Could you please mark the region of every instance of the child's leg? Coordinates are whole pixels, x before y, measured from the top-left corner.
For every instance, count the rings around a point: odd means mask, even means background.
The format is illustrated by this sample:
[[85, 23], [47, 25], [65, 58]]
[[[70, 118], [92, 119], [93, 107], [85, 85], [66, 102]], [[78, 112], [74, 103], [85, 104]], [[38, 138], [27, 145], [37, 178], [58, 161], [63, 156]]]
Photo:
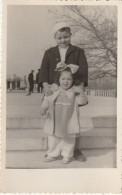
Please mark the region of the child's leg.
[[59, 156], [61, 151], [60, 150], [61, 138], [54, 136], [48, 136], [48, 148], [47, 155], [50, 157], [58, 157]]
[[74, 152], [75, 142], [76, 138], [74, 137], [64, 137], [66, 138], [62, 138], [61, 145], [61, 149], [62, 153], [61, 153], [63, 157], [70, 158], [72, 157]]

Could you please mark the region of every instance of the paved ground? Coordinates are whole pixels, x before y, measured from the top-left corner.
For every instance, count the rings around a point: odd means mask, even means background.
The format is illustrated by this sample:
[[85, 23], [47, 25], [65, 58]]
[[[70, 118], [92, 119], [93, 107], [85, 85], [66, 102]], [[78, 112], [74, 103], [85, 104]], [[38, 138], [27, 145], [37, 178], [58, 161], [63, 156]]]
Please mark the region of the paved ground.
[[116, 166], [116, 160], [115, 162], [116, 157], [116, 153], [115, 149], [87, 149], [83, 151], [82, 151], [87, 159], [87, 161], [83, 162], [79, 162], [73, 159], [69, 164], [62, 164], [62, 159], [56, 160], [58, 161], [48, 162], [44, 162], [44, 156], [46, 152], [38, 151], [19, 151], [7, 152], [6, 167], [9, 168], [18, 168], [31, 169], [58, 168], [115, 168]]

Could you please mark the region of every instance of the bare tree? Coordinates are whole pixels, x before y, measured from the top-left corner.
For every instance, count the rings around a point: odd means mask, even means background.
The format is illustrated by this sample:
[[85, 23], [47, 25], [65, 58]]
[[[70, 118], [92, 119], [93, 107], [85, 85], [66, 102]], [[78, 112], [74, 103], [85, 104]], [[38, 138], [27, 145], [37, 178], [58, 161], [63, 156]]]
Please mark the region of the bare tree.
[[114, 6], [109, 7], [105, 6], [77, 6], [71, 5], [73, 6], [63, 6], [61, 7], [62, 11], [62, 15], [61, 12], [55, 11], [53, 10], [53, 14], [55, 14], [57, 18], [57, 21], [64, 21], [68, 22], [71, 26], [73, 31], [73, 40], [76, 45], [80, 47], [85, 49], [87, 58], [89, 65], [89, 79], [92, 79], [101, 78], [105, 76], [109, 76], [116, 77], [117, 75], [117, 70], [116, 72], [117, 66], [117, 26], [116, 11], [116, 7]]

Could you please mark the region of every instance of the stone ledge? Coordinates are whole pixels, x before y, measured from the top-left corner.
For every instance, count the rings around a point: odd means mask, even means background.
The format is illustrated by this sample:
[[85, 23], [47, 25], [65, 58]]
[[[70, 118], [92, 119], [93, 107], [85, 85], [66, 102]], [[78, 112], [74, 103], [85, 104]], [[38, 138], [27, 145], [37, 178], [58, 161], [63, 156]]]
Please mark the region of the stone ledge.
[[[7, 118], [7, 122], [6, 127], [9, 128], [31, 128], [29, 129], [36, 128], [42, 128], [44, 124], [45, 118], [32, 117], [26, 118], [20, 117], [22, 118]], [[117, 124], [116, 120], [116, 116], [112, 115], [108, 116], [104, 116], [94, 117], [82, 117], [80, 121], [80, 126], [83, 127], [116, 127]]]
[[[7, 139], [10, 138], [36, 138], [47, 137], [47, 135], [43, 133], [43, 129], [29, 129], [25, 128], [27, 129], [7, 129], [6, 134], [7, 135]], [[84, 136], [82, 137], [89, 136], [93, 137], [96, 136], [101, 136], [99, 137], [108, 136], [116, 136], [116, 128], [81, 128], [80, 136]]]

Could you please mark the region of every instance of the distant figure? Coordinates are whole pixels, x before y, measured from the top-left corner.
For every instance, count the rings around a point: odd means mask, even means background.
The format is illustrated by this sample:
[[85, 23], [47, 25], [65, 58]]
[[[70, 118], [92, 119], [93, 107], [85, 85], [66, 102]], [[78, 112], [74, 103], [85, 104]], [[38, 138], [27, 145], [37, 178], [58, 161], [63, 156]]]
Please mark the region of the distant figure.
[[21, 81], [20, 77], [16, 77], [16, 80], [17, 90], [20, 90], [20, 79]]
[[25, 74], [23, 78], [24, 84], [24, 91], [27, 87], [27, 85], [26, 76]]
[[20, 80], [18, 80], [17, 83], [17, 89], [20, 90]]
[[36, 75], [36, 79], [37, 89], [38, 93], [40, 93], [40, 87], [42, 91], [42, 86], [40, 82], [39, 81], [40, 69], [38, 69], [38, 71]]
[[13, 79], [12, 84], [12, 90], [15, 90], [15, 81]]
[[7, 90], [10, 90], [10, 82], [11, 78], [10, 80], [10, 75], [7, 75]]
[[10, 91], [12, 91], [12, 80], [10, 80]]
[[34, 80], [33, 76], [34, 70], [31, 70], [31, 72], [28, 77], [29, 85], [29, 93], [26, 95], [31, 95], [32, 91], [33, 93], [34, 84]]
[[10, 80], [7, 80], [7, 90], [10, 90]]
[[20, 84], [20, 88], [23, 90], [25, 90], [27, 86], [26, 77], [25, 75], [21, 80]]

